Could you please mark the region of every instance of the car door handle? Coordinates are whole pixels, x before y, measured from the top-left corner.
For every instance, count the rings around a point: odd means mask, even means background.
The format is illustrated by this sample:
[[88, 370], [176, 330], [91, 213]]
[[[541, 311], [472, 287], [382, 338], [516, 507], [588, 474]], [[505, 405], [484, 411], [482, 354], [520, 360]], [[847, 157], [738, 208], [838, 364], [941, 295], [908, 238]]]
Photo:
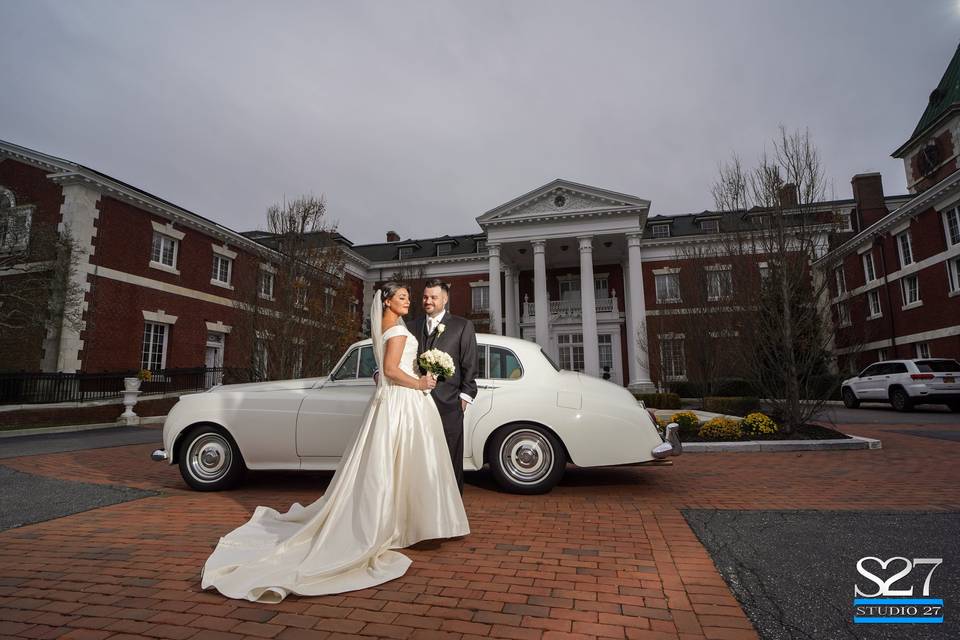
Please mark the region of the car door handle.
[[479, 384], [476, 386], [480, 389], [494, 389], [498, 388], [498, 385], [491, 384], [487, 383], [488, 384]]

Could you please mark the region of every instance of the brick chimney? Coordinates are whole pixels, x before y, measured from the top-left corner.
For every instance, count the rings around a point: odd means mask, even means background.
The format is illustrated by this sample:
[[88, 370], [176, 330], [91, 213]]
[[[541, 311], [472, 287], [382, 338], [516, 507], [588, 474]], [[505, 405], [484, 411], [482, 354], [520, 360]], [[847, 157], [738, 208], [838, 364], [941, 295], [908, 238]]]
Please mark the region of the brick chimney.
[[787, 209], [796, 208], [798, 205], [798, 195], [797, 186], [793, 183], [785, 183], [779, 190], [778, 195], [781, 207]]
[[881, 173], [856, 174], [851, 180], [853, 196], [856, 202], [856, 212], [855, 217], [856, 225], [854, 231], [860, 232], [886, 216], [889, 212], [885, 204]]
[[391, 230], [386, 233], [387, 242], [395, 242], [400, 240], [400, 237], [395, 231]]

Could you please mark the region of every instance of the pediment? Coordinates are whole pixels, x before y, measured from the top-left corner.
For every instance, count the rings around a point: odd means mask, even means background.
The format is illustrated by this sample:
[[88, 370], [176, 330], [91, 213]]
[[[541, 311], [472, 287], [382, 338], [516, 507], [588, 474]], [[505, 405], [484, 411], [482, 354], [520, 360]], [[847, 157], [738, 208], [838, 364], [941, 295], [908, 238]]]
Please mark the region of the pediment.
[[584, 214], [616, 211], [620, 209], [625, 211], [649, 208], [650, 201], [633, 196], [608, 190], [558, 179], [520, 196], [485, 213], [477, 218], [478, 223], [482, 225], [515, 220], [546, 219], [565, 216], [569, 214]]

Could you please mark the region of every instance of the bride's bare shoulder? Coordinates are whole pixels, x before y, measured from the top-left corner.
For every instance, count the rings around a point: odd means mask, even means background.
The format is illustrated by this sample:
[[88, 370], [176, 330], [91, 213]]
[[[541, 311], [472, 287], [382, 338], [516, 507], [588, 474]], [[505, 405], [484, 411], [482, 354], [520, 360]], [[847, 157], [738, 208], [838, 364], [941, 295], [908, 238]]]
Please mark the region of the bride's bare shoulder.
[[383, 339], [386, 340], [399, 336], [406, 337], [410, 334], [403, 325], [396, 325], [384, 331], [383, 335]]

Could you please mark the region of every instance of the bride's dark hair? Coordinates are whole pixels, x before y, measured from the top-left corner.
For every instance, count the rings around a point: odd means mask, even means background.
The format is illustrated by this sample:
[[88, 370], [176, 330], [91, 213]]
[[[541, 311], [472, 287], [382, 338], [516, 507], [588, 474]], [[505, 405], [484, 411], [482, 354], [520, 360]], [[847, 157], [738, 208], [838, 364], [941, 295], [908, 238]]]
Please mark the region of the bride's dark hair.
[[387, 303], [399, 290], [403, 289], [409, 291], [409, 287], [404, 283], [397, 281], [388, 281], [380, 287], [382, 301], [385, 308]]

